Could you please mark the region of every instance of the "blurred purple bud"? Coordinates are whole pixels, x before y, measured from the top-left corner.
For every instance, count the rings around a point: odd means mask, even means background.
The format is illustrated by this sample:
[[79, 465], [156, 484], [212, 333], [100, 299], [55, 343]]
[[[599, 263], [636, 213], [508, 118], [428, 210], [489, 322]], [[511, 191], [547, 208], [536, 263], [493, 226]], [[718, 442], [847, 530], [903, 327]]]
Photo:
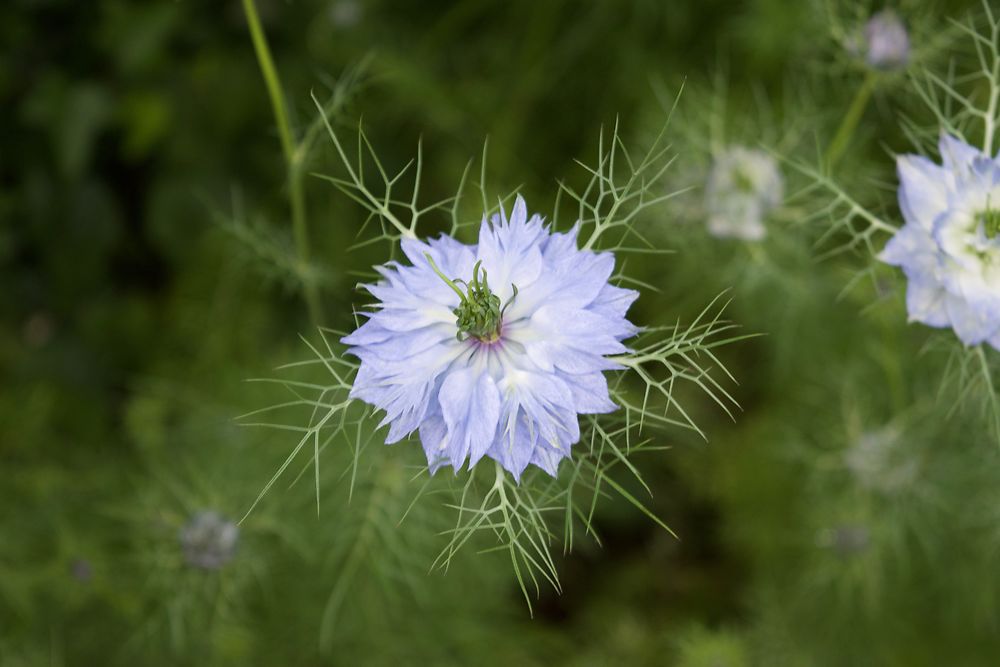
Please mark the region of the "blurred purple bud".
[[43, 312], [36, 312], [27, 319], [23, 326], [23, 338], [26, 344], [32, 348], [40, 348], [46, 345], [51, 338], [54, 331], [54, 324], [52, 318], [47, 314]]
[[910, 44], [907, 30], [899, 16], [893, 10], [882, 10], [871, 17], [864, 28], [864, 57], [867, 63], [875, 69], [886, 70], [898, 69], [906, 65], [909, 59]]
[[70, 573], [73, 578], [82, 583], [86, 583], [90, 581], [93, 575], [92, 567], [88, 561], [84, 559], [75, 559], [70, 565]]

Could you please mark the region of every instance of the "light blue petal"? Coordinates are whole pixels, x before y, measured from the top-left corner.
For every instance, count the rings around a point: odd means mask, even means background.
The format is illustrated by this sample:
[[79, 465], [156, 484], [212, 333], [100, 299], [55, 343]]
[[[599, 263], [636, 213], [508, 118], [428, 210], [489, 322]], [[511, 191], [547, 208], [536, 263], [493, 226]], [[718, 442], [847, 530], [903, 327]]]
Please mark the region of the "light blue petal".
[[401, 249], [414, 267], [422, 267], [427, 264], [425, 254], [430, 254], [442, 272], [451, 277], [465, 278], [466, 276], [471, 277], [471, 272], [474, 262], [475, 250], [446, 235], [442, 235], [425, 243], [416, 239], [404, 238], [400, 241]]
[[950, 325], [950, 319], [946, 307], [947, 292], [939, 285], [931, 281], [916, 279], [911, 279], [907, 286], [907, 311], [910, 320], [918, 322], [934, 327], [945, 327]]
[[520, 477], [531, 461], [537, 440], [538, 434], [532, 421], [520, 407], [515, 405], [512, 410], [506, 405], [500, 421], [500, 433], [487, 452], [490, 457], [499, 462], [504, 469], [512, 474], [516, 481], [520, 481]]
[[419, 428], [419, 435], [428, 463], [429, 470], [432, 475], [441, 467], [449, 464], [447, 455], [442, 447], [446, 442], [447, 427], [439, 411], [435, 413], [426, 415]]
[[352, 333], [341, 338], [341, 343], [352, 346], [361, 346], [383, 342], [391, 338], [394, 334], [377, 323], [368, 320]]
[[976, 345], [995, 336], [1000, 330], [996, 318], [991, 314], [975, 310], [964, 299], [948, 294], [946, 298], [946, 308], [953, 327], [960, 340], [967, 345]]
[[939, 149], [945, 170], [952, 173], [961, 175], [968, 171], [975, 159], [983, 154], [979, 149], [969, 145], [960, 139], [942, 132], [939, 142]]
[[408, 358], [426, 351], [430, 348], [442, 344], [449, 344], [455, 336], [455, 328], [445, 325], [436, 325], [417, 329], [411, 332], [399, 333], [385, 340], [368, 343], [363, 349], [359, 349], [357, 355], [362, 358], [376, 357], [388, 361], [395, 359]]
[[939, 248], [930, 233], [921, 227], [914, 224], [907, 224], [892, 237], [878, 257], [880, 261], [894, 266], [909, 267], [911, 271], [924, 272], [931, 272], [936, 268], [938, 261]]
[[898, 195], [899, 204], [907, 223], [915, 225], [926, 230], [930, 230], [936, 217], [948, 207], [948, 178], [943, 169], [924, 157], [913, 155], [904, 155], [897, 158], [897, 168], [900, 184]]
[[573, 397], [573, 406], [576, 412], [582, 414], [598, 414], [614, 412], [619, 407], [610, 399], [606, 377], [600, 371], [576, 375], [568, 375], [560, 372], [559, 376], [569, 388]]
[[620, 288], [607, 283], [602, 286], [600, 291], [588, 308], [590, 310], [606, 317], [624, 319], [628, 310], [639, 295], [639, 291]]
[[496, 434], [501, 404], [499, 392], [493, 378], [481, 369], [469, 367], [449, 374], [443, 383], [438, 398], [442, 414], [447, 427], [447, 450], [453, 469], [458, 470], [466, 458], [471, 455], [470, 466], [476, 464], [492, 443]]
[[622, 318], [606, 318], [592, 311], [569, 307], [557, 302], [538, 309], [530, 319], [532, 326], [543, 342], [571, 347], [597, 355], [622, 354], [628, 350], [620, 341], [636, 333], [635, 327]]
[[556, 369], [568, 374], [586, 374], [595, 371], [615, 370], [620, 369], [621, 365], [607, 359], [601, 355], [584, 350], [577, 349], [568, 345], [545, 341], [539, 341], [524, 345], [529, 358], [539, 369], [551, 373]]
[[513, 386], [510, 394], [533, 424], [537, 438], [555, 447], [563, 446], [567, 452], [570, 445], [579, 440], [579, 426], [577, 416], [573, 406], [573, 396], [567, 385], [553, 373], [517, 372], [517, 384]]
[[559, 464], [567, 455], [559, 451], [543, 446], [538, 446], [533, 451], [530, 463], [540, 468], [553, 477], [557, 477]]

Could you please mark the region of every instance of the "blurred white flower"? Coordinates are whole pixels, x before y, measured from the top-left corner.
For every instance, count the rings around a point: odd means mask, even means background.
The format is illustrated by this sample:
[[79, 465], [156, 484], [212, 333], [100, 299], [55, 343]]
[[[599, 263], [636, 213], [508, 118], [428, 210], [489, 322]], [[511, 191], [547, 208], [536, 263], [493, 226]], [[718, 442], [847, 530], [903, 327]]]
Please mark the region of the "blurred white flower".
[[919, 464], [911, 455], [899, 447], [903, 434], [897, 427], [887, 426], [878, 430], [863, 432], [844, 454], [844, 465], [860, 486], [866, 489], [886, 493], [892, 493], [910, 486], [916, 479], [919, 473]]
[[871, 538], [869, 529], [863, 525], [845, 524], [819, 531], [815, 542], [820, 548], [829, 549], [841, 557], [845, 558], [858, 555], [867, 550], [870, 544]]
[[238, 527], [215, 511], [203, 511], [194, 515], [181, 529], [179, 538], [186, 563], [193, 567], [208, 570], [217, 570], [231, 560], [235, 552], [239, 533]]
[[363, 9], [359, 0], [337, 0], [330, 5], [329, 12], [329, 17], [334, 26], [341, 28], [351, 28], [358, 25], [363, 17]]
[[744, 240], [761, 240], [767, 235], [764, 221], [767, 215], [782, 202], [784, 190], [784, 183], [775, 158], [761, 150], [738, 146], [731, 146], [715, 157], [706, 184], [706, 209], [708, 213], [707, 223], [710, 233], [721, 238], [736, 238]]

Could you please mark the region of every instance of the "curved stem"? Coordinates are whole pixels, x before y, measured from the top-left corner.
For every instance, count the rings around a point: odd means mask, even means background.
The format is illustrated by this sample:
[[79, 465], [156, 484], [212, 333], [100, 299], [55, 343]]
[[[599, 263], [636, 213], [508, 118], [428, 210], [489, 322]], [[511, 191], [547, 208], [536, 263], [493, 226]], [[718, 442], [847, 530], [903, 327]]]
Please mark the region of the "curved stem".
[[987, 155], [994, 156], [993, 149], [994, 137], [996, 129], [996, 120], [998, 109], [1000, 105], [1000, 55], [995, 60], [990, 79], [990, 90], [988, 104], [984, 114], [984, 151]]
[[[305, 270], [309, 261], [309, 247], [302, 165], [305, 157], [295, 144], [288, 117], [285, 95], [253, 0], [243, 0], [243, 7], [255, 52], [268, 92], [286, 165], [294, 240], [301, 269]], [[322, 321], [321, 303], [315, 279], [309, 273], [302, 273], [302, 279], [306, 303], [312, 323], [318, 326]]]
[[847, 147], [867, 106], [876, 83], [878, 75], [875, 71], [869, 71], [864, 81], [856, 93], [836, 133], [827, 150], [824, 162], [827, 168], [831, 169], [840, 158]]
[[901, 346], [893, 343], [898, 343], [897, 336], [893, 333], [897, 330], [889, 325], [884, 319], [882, 325], [884, 339], [890, 342], [880, 360], [886, 375], [891, 405], [896, 414], [902, 414], [905, 410], [908, 402], [907, 387], [903, 373], [903, 366], [897, 352]]

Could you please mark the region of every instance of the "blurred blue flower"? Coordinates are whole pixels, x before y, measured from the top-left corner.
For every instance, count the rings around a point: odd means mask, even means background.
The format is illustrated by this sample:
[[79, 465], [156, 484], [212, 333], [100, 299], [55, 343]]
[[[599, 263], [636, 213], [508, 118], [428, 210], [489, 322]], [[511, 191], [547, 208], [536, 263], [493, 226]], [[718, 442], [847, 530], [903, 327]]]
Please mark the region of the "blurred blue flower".
[[397, 442], [417, 429], [432, 473], [445, 464], [457, 471], [468, 458], [470, 470], [483, 456], [493, 458], [517, 479], [531, 463], [553, 476], [580, 436], [578, 415], [615, 411], [602, 371], [621, 367], [606, 356], [628, 351], [621, 342], [638, 331], [624, 316], [639, 293], [609, 284], [615, 261], [611, 253], [597, 253], [577, 248], [577, 227], [567, 233], [553, 233], [537, 214], [528, 219], [525, 201], [518, 196], [509, 220], [503, 210], [481, 225], [478, 245], [468, 247], [445, 235], [426, 242], [403, 238], [402, 249], [412, 266], [394, 262], [378, 268], [383, 280], [365, 287], [379, 302], [364, 324], [343, 340], [361, 361], [351, 395], [385, 411], [382, 425], [390, 424], [387, 443]]
[[940, 167], [924, 157], [909, 155], [898, 157], [899, 201], [906, 224], [893, 236], [879, 257], [882, 261], [902, 268], [907, 277], [907, 306], [910, 320], [936, 327], [951, 327], [967, 346], [985, 342], [1000, 350], [1000, 159], [992, 157], [958, 139], [943, 134], [939, 148], [943, 163]]
[[201, 511], [193, 516], [181, 529], [179, 538], [186, 563], [193, 567], [208, 570], [217, 570], [230, 561], [235, 553], [239, 532], [238, 527], [215, 511]]
[[782, 202], [784, 191], [783, 179], [775, 159], [765, 151], [739, 146], [731, 146], [715, 157], [707, 180], [705, 205], [708, 213], [707, 225], [711, 234], [721, 238], [736, 238], [744, 240], [761, 240], [766, 236], [765, 217]]

